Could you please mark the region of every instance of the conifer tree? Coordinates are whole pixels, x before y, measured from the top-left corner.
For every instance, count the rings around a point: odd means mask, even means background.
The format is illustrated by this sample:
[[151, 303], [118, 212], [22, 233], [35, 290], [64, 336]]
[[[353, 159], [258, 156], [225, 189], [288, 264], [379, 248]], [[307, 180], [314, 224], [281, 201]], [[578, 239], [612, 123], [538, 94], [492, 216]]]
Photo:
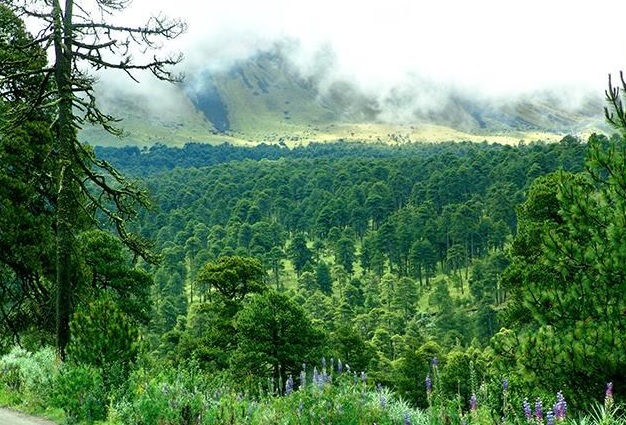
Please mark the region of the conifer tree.
[[0, 0], [0, 4], [8, 8], [18, 17], [41, 22], [41, 29], [24, 48], [36, 44], [51, 51], [50, 63], [42, 67], [3, 75], [4, 84], [10, 84], [27, 76], [39, 77], [30, 91], [36, 94], [28, 99], [28, 110], [49, 110], [53, 119], [53, 149], [56, 155], [56, 169], [53, 177], [54, 187], [56, 250], [56, 335], [59, 354], [64, 357], [69, 338], [69, 322], [73, 307], [72, 291], [76, 276], [75, 246], [76, 218], [82, 216], [91, 217], [95, 224], [97, 211], [104, 215], [120, 237], [131, 250], [149, 260], [156, 259], [146, 242], [129, 232], [126, 223], [136, 215], [137, 207], [149, 205], [147, 196], [107, 162], [99, 160], [89, 148], [78, 141], [77, 132], [84, 123], [95, 124], [116, 135], [121, 135], [121, 130], [115, 126], [116, 119], [97, 107], [94, 91], [95, 78], [84, 70], [116, 69], [125, 72], [132, 80], [137, 80], [135, 73], [144, 70], [163, 80], [176, 81], [179, 77], [169, 69], [181, 60], [180, 56], [152, 57], [136, 60], [133, 56], [134, 51], [158, 49], [160, 40], [176, 38], [186, 28], [182, 22], [159, 16], [151, 18], [145, 25], [136, 27], [121, 26], [105, 21], [106, 17], [122, 11], [129, 5], [129, 0], [96, 0], [92, 2], [77, 0]]

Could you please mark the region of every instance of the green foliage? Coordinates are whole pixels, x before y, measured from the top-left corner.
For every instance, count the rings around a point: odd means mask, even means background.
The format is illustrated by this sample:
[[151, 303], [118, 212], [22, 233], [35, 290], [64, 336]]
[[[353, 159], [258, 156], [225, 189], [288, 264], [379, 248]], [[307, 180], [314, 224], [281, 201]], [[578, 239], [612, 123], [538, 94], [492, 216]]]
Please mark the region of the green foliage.
[[292, 262], [298, 276], [304, 271], [305, 266], [312, 260], [313, 256], [311, 251], [307, 245], [306, 239], [303, 234], [296, 234], [292, 239], [291, 243], [288, 248], [287, 254], [289, 258]]
[[83, 422], [92, 423], [106, 419], [107, 413], [108, 397], [102, 375], [102, 370], [88, 364], [81, 365], [65, 364], [61, 369], [59, 375], [51, 392], [51, 405], [63, 409], [66, 415], [66, 421], [70, 423]]
[[45, 347], [33, 353], [15, 346], [10, 352], [0, 358], [0, 385], [11, 394], [13, 399], [23, 407], [31, 409], [47, 406], [50, 401], [50, 390], [53, 386], [57, 377], [57, 360], [54, 350], [50, 347]]
[[82, 252], [80, 259], [85, 285], [76, 289], [76, 297], [86, 302], [105, 294], [133, 321], [146, 324], [149, 320], [151, 307], [150, 290], [154, 279], [144, 270], [134, 266], [131, 262], [131, 255], [120, 240], [109, 233], [99, 230], [89, 230], [79, 234], [78, 243]]
[[98, 373], [103, 385], [103, 395], [109, 396], [113, 390], [123, 385], [129, 373], [131, 364], [136, 357], [138, 332], [136, 326], [111, 298], [105, 295], [85, 306], [81, 306], [74, 314], [70, 323], [72, 338], [68, 347], [68, 358], [75, 364], [94, 368]]
[[20, 333], [32, 327], [49, 332], [53, 332], [53, 325], [47, 316], [54, 299], [50, 282], [54, 275], [54, 255], [53, 210], [55, 190], [53, 176], [57, 168], [48, 109], [31, 107], [34, 100], [46, 101], [47, 97], [40, 91], [47, 86], [42, 77], [36, 72], [47, 64], [45, 52], [27, 31], [24, 23], [4, 3], [0, 5], [0, 204], [0, 226], [2, 233], [0, 240], [0, 302], [5, 308], [0, 328], [3, 337], [11, 336], [6, 345], [11, 346], [18, 338]]
[[264, 272], [260, 261], [254, 258], [234, 256], [225, 256], [220, 258], [215, 262], [210, 262], [204, 265], [198, 274], [197, 283], [198, 290], [202, 294], [206, 294], [212, 291], [216, 291], [221, 296], [230, 301], [239, 302], [248, 294], [253, 293], [261, 293], [267, 288], [263, 281]]
[[398, 424], [407, 418], [415, 425], [426, 425], [429, 419], [425, 412], [414, 409], [386, 388], [374, 389], [357, 375], [329, 370], [319, 371], [315, 377], [310, 374], [298, 389], [294, 386], [289, 394], [277, 397], [269, 387], [257, 395], [238, 393], [219, 377], [211, 380], [188, 363], [184, 369], [177, 371], [152, 371], [140, 369], [131, 377], [132, 397], [114, 404], [111, 418], [122, 423], [149, 424], [174, 423], [205, 424], [259, 424], [292, 423], [309, 424], [322, 423], [361, 424]]
[[[618, 138], [610, 141], [603, 137], [593, 136], [589, 140], [588, 173], [576, 175], [560, 173], [539, 179], [532, 185], [528, 199], [519, 209], [520, 230], [513, 244], [511, 264], [505, 272], [504, 286], [513, 293], [504, 324], [515, 332], [497, 338], [494, 347], [524, 373], [529, 385], [554, 391], [559, 388], [569, 391], [576, 403], [587, 405], [599, 394], [606, 381], [622, 382], [626, 365], [623, 314], [626, 308], [622, 295], [625, 290], [623, 220], [626, 204], [623, 187], [624, 167], [624, 141]], [[514, 353], [506, 349], [513, 344], [518, 345]]]
[[286, 295], [272, 291], [252, 297], [237, 315], [234, 322], [237, 338], [237, 347], [231, 359], [233, 372], [239, 376], [251, 376], [255, 378], [272, 378], [276, 384], [286, 382], [288, 375], [296, 375], [300, 369], [301, 363], [313, 361], [319, 357], [323, 342], [323, 334], [313, 325], [303, 309], [292, 301]]
[[130, 377], [128, 397], [118, 400], [113, 406], [111, 416], [114, 421], [126, 424], [167, 424], [182, 423], [189, 424], [212, 423], [202, 418], [209, 416], [209, 408], [213, 402], [213, 398], [227, 389], [215, 386], [201, 373], [193, 363], [187, 363], [178, 370], [170, 369], [147, 370], [139, 367]]

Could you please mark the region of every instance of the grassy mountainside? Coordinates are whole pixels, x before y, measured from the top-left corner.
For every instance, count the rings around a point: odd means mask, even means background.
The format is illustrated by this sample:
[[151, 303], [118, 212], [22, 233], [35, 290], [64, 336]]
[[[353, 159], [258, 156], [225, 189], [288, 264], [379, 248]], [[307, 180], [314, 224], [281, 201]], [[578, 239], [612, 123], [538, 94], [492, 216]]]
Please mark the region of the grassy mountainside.
[[[164, 94], [132, 94], [103, 88], [100, 98], [105, 108], [124, 120], [120, 125], [129, 133], [123, 144], [150, 145], [157, 142], [169, 145], [179, 145], [189, 142], [248, 144], [261, 142], [294, 144], [331, 140], [376, 140], [389, 142], [410, 141], [486, 140], [503, 143], [541, 140], [558, 140], [567, 133], [584, 136], [602, 125], [602, 98], [590, 98], [575, 107], [565, 107], [563, 100], [550, 93], [535, 93], [514, 99], [497, 99], [478, 98], [462, 92], [432, 89], [418, 81], [411, 87], [396, 87], [385, 93], [365, 93], [350, 81], [328, 77], [331, 65], [315, 74], [305, 77], [279, 49], [237, 63], [227, 70], [190, 75], [183, 85], [169, 86]], [[85, 129], [82, 134], [83, 139], [97, 145], [120, 143], [96, 129]]]

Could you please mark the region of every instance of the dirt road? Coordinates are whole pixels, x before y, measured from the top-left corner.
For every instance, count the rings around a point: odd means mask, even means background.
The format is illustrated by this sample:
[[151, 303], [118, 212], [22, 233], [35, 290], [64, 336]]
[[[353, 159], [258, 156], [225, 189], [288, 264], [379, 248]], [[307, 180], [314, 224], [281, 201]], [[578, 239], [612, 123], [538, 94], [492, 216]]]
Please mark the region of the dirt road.
[[55, 425], [54, 422], [39, 418], [32, 417], [27, 415], [16, 412], [12, 410], [0, 408], [0, 425]]

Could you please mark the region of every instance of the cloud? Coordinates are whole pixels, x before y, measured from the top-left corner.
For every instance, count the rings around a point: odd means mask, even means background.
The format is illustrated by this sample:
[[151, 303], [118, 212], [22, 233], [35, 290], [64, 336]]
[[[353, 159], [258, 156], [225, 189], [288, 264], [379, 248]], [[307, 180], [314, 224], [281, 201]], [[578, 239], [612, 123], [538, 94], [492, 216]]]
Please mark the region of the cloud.
[[[160, 12], [186, 20], [190, 29], [180, 39], [168, 44], [166, 48], [183, 51], [185, 58], [182, 68], [188, 76], [226, 68], [236, 61], [269, 49], [277, 43], [289, 46], [290, 58], [305, 76], [324, 74], [321, 89], [340, 79], [348, 80], [383, 104], [399, 93], [400, 98], [414, 95], [415, 109], [433, 108], [451, 91], [468, 93], [479, 98], [500, 98], [525, 95], [547, 90], [566, 95], [572, 107], [581, 102], [587, 92], [602, 96], [609, 74], [626, 68], [626, 40], [619, 19], [626, 14], [626, 3], [620, 0], [595, 0], [591, 2], [572, 2], [568, 0], [429, 0], [373, 0], [368, 2], [347, 0], [265, 0], [231, 0], [219, 2], [198, 2], [194, 0], [134, 0], [124, 18], [139, 23]], [[402, 116], [403, 111], [387, 112]]]

